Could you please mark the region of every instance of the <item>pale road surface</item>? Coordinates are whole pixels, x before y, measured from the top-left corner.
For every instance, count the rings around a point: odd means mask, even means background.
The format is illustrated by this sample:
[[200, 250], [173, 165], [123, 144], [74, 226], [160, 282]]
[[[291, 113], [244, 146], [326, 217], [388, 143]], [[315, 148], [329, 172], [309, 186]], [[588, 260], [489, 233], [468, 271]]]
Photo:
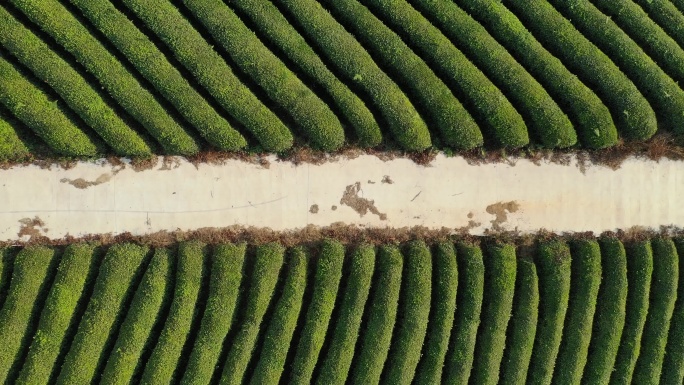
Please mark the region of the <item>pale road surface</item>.
[[[116, 167], [109, 164], [83, 163], [68, 171], [55, 166], [52, 170], [29, 166], [0, 171], [0, 240], [18, 240], [21, 228], [27, 226], [53, 239], [90, 234], [130, 232], [137, 235], [164, 230], [191, 230], [206, 227], [223, 227], [235, 224], [285, 230], [301, 228], [310, 224], [324, 226], [338, 222], [366, 226], [384, 227], [425, 226], [431, 228], [469, 228], [471, 234], [481, 234], [487, 229], [518, 230], [522, 232], [535, 232], [542, 228], [555, 232], [602, 231], [639, 226], [657, 228], [662, 225], [684, 226], [684, 163], [666, 160], [658, 162], [630, 159], [617, 172], [602, 166], [590, 166], [584, 174], [575, 165], [543, 164], [539, 166], [525, 160], [518, 160], [514, 166], [503, 164], [469, 165], [460, 157], [447, 158], [439, 155], [428, 168], [403, 158], [385, 162], [371, 155], [317, 165], [304, 164], [299, 166], [270, 159], [270, 169], [236, 160], [220, 166], [204, 164], [198, 168], [182, 160], [166, 171], [161, 163], [150, 170], [136, 172], [130, 166]], [[364, 208], [375, 208], [364, 213]]]

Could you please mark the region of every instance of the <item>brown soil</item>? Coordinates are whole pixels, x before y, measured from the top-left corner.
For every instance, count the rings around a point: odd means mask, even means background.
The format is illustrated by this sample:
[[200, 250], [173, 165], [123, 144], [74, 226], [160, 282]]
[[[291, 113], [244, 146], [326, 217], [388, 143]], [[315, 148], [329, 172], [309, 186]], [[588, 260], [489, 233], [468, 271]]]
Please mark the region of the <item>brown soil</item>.
[[32, 219], [30, 218], [24, 218], [18, 221], [21, 223], [20, 229], [18, 233], [18, 237], [29, 236], [29, 241], [43, 237], [45, 233], [47, 233], [49, 229], [45, 228], [44, 229], [45, 223], [37, 216]]
[[313, 214], [317, 214], [319, 211], [319, 206], [317, 204], [313, 204], [310, 208], [309, 212]]
[[490, 214], [495, 215], [495, 219], [491, 221], [492, 225], [492, 230], [497, 232], [503, 230], [501, 224], [507, 221], [507, 214], [517, 212], [520, 208], [519, 204], [515, 201], [505, 202], [500, 202], [487, 206], [486, 212]]
[[378, 215], [381, 220], [387, 220], [387, 215], [379, 212], [373, 200], [363, 198], [358, 195], [361, 189], [361, 185], [359, 181], [354, 184], [346, 186], [346, 188], [340, 201], [340, 204], [349, 206], [357, 212], [362, 217], [370, 211], [373, 214]]
[[388, 175], [384, 175], [381, 181], [381, 183], [386, 184], [393, 184], [394, 182]]

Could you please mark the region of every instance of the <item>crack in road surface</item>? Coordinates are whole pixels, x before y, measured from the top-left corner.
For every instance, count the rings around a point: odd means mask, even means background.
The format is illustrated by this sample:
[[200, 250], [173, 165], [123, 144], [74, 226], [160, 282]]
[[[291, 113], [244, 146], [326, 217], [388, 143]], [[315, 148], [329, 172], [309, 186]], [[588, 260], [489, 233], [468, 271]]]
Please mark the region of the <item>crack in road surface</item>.
[[359, 181], [354, 184], [346, 186], [346, 188], [340, 201], [340, 204], [349, 206], [363, 217], [369, 211], [373, 214], [377, 215], [382, 220], [386, 220], [388, 216], [384, 213], [380, 213], [375, 205], [374, 201], [361, 197], [358, 195], [361, 189], [361, 185]]

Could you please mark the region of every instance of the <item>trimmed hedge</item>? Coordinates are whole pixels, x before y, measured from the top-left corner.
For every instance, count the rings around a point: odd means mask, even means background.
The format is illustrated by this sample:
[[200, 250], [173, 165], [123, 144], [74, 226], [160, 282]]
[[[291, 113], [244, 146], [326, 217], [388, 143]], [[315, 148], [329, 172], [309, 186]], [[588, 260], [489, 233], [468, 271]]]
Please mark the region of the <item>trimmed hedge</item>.
[[571, 267], [571, 284], [567, 314], [563, 330], [563, 334], [557, 358], [557, 365], [553, 374], [553, 384], [579, 384], [582, 378], [583, 372], [586, 365], [598, 295], [602, 275], [601, 256], [600, 246], [596, 240], [578, 240], [571, 243], [572, 262]]
[[457, 266], [459, 272], [456, 311], [454, 324], [451, 334], [442, 377], [442, 383], [451, 384], [466, 384], [470, 375], [476, 343], [476, 336], [479, 325], [483, 299], [484, 283], [484, 267], [482, 251], [478, 246], [468, 243], [458, 243], [457, 248]]
[[0, 43], [36, 76], [56, 91], [69, 107], [83, 119], [118, 155], [137, 156], [151, 156], [151, 149], [136, 132], [127, 125], [103, 99], [93, 86], [89, 83], [59, 55], [51, 50], [49, 46], [16, 19], [4, 8], [0, 6]]
[[485, 274], [484, 279], [484, 285], [487, 289], [487, 294], [483, 299], [480, 325], [474, 355], [473, 367], [471, 371], [470, 383], [477, 384], [497, 384], [499, 379], [500, 367], [506, 343], [506, 332], [512, 310], [516, 276], [516, 257], [515, 246], [508, 244], [495, 244], [487, 247], [484, 259]]
[[345, 254], [344, 246], [336, 240], [323, 240], [317, 262], [313, 286], [313, 292], [304, 322], [291, 370], [289, 384], [311, 384], [313, 371], [316, 364], [328, 330], [332, 312], [335, 306], [338, 290], [342, 275], [342, 270]]
[[[609, 110], [595, 93], [570, 72], [560, 60], [547, 51], [523, 25], [518, 18], [499, 2], [486, 0], [462, 0], [457, 3], [474, 18], [478, 20], [497, 41], [506, 48], [511, 55], [540, 83], [566, 113], [574, 125], [582, 145], [589, 148], [605, 148], [615, 145], [618, 140], [617, 131]], [[413, 0], [412, 2], [421, 9], [425, 8], [426, 0]], [[447, 3], [433, 3], [430, 7], [445, 7]]]
[[91, 267], [96, 263], [95, 244], [74, 244], [67, 247], [60, 261], [55, 278], [40, 315], [40, 319], [36, 333], [32, 337], [32, 342], [26, 358], [23, 363], [17, 382], [24, 384], [45, 384], [59, 368], [55, 366], [58, 355], [66, 349], [70, 341], [65, 341], [69, 327], [76, 321], [74, 313], [81, 302], [88, 299], [83, 297]]
[[99, 152], [97, 144], [93, 141], [67, 116], [56, 102], [51, 100], [44, 92], [32, 84], [28, 79], [18, 72], [16, 68], [4, 58], [0, 51], [0, 102], [19, 120], [32, 130], [52, 149], [57, 153], [69, 156], [94, 156]]
[[512, 315], [506, 333], [506, 346], [500, 368], [500, 375], [501, 383], [516, 385], [524, 385], [526, 380], [532, 354], [537, 327], [539, 302], [540, 298], [537, 271], [535, 264], [526, 260], [518, 260], [517, 265], [516, 281]]
[[250, 280], [250, 285], [247, 300], [244, 311], [244, 318], [240, 320], [240, 326], [234, 340], [230, 345], [230, 349], [222, 370], [220, 384], [242, 384], [248, 364], [253, 355], [257, 337], [264, 321], [263, 319], [275, 290], [280, 270], [283, 265], [285, 249], [280, 244], [270, 243], [257, 246], [253, 271]]
[[28, 334], [39, 313], [34, 309], [42, 292], [49, 281], [50, 267], [51, 263], [56, 256], [55, 250], [40, 246], [30, 246], [21, 250], [16, 257], [8, 294], [0, 313], [0, 341], [2, 341], [2, 349], [0, 349], [0, 383], [13, 383], [16, 379], [19, 361], [27, 350], [33, 336]]
[[143, 87], [127, 69], [94, 37], [87, 30], [65, 7], [56, 0], [11, 0], [12, 4], [74, 56], [78, 62], [97, 78], [103, 88], [134, 118], [144, 126], [147, 130], [169, 154], [189, 155], [199, 152], [199, 145], [167, 112], [157, 101], [151, 93]]
[[[684, 133], [684, 91], [622, 30], [608, 17], [587, 1], [549, 0], [561, 13], [572, 20], [573, 24], [582, 33], [594, 44], [609, 56], [631, 80], [651, 104], [658, 116], [659, 123], [663, 123], [677, 133]], [[645, 127], [641, 131], [640, 139], [646, 139], [654, 134]]]
[[551, 384], [555, 364], [561, 343], [564, 321], [567, 310], [570, 291], [571, 267], [571, 256], [569, 247], [564, 241], [556, 240], [542, 242], [539, 246], [536, 263], [539, 275], [539, 286], [540, 298], [537, 331], [529, 367], [527, 380], [527, 384]]
[[209, 294], [198, 334], [196, 339], [186, 368], [180, 384], [205, 384], [210, 382], [218, 362], [224, 340], [229, 332], [237, 311], [239, 291], [243, 273], [246, 248], [246, 244], [226, 244], [217, 246], [211, 259], [211, 270], [209, 290]]
[[456, 305], [458, 282], [458, 272], [454, 245], [450, 242], [440, 242], [435, 246], [433, 255], [434, 263], [433, 273], [434, 293], [431, 298], [430, 313], [426, 340], [423, 346], [423, 353], [418, 365], [414, 379], [416, 385], [427, 385], [440, 383], [445, 359], [449, 343], [449, 339], [453, 325]]
[[644, 325], [647, 317], [653, 269], [653, 254], [650, 241], [641, 241], [627, 245], [627, 272], [628, 286], [625, 323], [615, 363], [610, 379], [610, 385], [624, 385], [631, 384], [635, 365], [639, 356]]
[[15, 122], [1, 112], [0, 113], [0, 162], [5, 161], [21, 160], [30, 156], [30, 150], [21, 140], [17, 134], [15, 127]]
[[[404, 86], [408, 94], [425, 114], [429, 125], [437, 128], [447, 145], [460, 149], [468, 149], [482, 145], [483, 140], [482, 135], [477, 125], [469, 113], [451, 91], [426, 63], [407, 46], [398, 35], [385, 25], [364, 6], [355, 1], [337, 0], [335, 1], [323, 1], [332, 11], [339, 21], [344, 24], [367, 49], [377, 62], [387, 68], [398, 83]], [[395, 8], [391, 9], [382, 9], [383, 16], [387, 18], [407, 11]], [[414, 19], [420, 15], [411, 15]]]
[[172, 256], [166, 249], [157, 249], [149, 264], [140, 284], [137, 288], [131, 304], [122, 325], [115, 345], [108, 359], [102, 374], [101, 384], [129, 384], [133, 379], [134, 373], [144, 349], [150, 337], [151, 332], [160, 314], [163, 304], [168, 282], [172, 274], [173, 264]]
[[[663, 364], [661, 377], [660, 379], [662, 384], [681, 384], [684, 380], [684, 269], [681, 268], [681, 256], [680, 263], [677, 297], [671, 321]], [[678, 256], [684, 255], [684, 239], [680, 238], [675, 240]]]
[[[397, 42], [393, 46], [387, 43], [377, 45], [376, 51], [385, 50], [386, 62], [390, 65], [394, 61], [402, 63], [411, 49], [416, 50], [436, 72], [446, 80], [459, 97], [468, 107], [473, 116], [483, 122], [483, 129], [491, 135], [496, 143], [505, 147], [520, 147], [530, 143], [524, 120], [497, 87], [472, 63], [436, 28], [419, 13], [405, 2], [378, 2], [370, 1], [365, 3], [370, 5], [379, 14], [396, 30], [400, 32], [411, 48], [402, 43], [398, 36], [391, 34]], [[460, 144], [457, 148], [471, 148], [481, 142], [479, 130], [466, 126], [464, 132], [443, 128], [443, 136], [453, 143]], [[443, 101], [437, 105], [436, 100], [430, 100], [429, 93], [435, 89], [437, 82], [446, 89], [438, 79], [433, 85], [417, 83], [411, 89], [412, 95], [421, 90], [428, 93], [421, 103], [426, 107], [430, 106], [442, 108], [444, 104], [454, 103], [443, 97]], [[410, 83], [414, 78], [422, 80], [426, 75], [435, 76], [427, 65], [417, 56], [415, 61], [425, 67], [423, 71], [404, 72], [402, 81]], [[456, 122], [465, 121], [472, 125], [470, 116], [464, 111], [455, 111], [465, 117], [459, 117]], [[368, 31], [378, 30], [377, 34], [381, 32], [381, 28], [366, 25], [357, 27]], [[370, 36], [366, 39], [369, 43], [374, 40], [380, 41], [379, 37]], [[443, 126], [456, 123], [441, 118]], [[393, 70], [398, 74], [402, 74], [401, 64]], [[460, 143], [458, 138], [465, 136], [468, 140], [464, 143]], [[448, 90], [443, 93], [451, 99], [455, 99]], [[432, 116], [432, 120], [439, 122], [438, 116]], [[382, 25], [380, 21], [376, 23]]]
[[209, 143], [222, 150], [235, 151], [247, 145], [245, 138], [239, 133], [222, 117], [208, 103], [189, 83], [164, 55], [124, 14], [119, 11], [107, 0], [70, 0], [97, 29], [107, 37], [120, 52], [124, 54], [129, 61], [182, 115]]
[[303, 32], [316, 46], [324, 57], [340, 72], [346, 82], [351, 83], [363, 90], [372, 100], [374, 105], [380, 112], [386, 125], [393, 134], [397, 143], [404, 149], [420, 151], [431, 145], [430, 135], [427, 126], [408, 98], [394, 82], [377, 66], [371, 57], [355, 38], [340, 24], [315, 0], [283, 0], [277, 4], [289, 11], [287, 16], [300, 25]]
[[403, 289], [400, 294], [400, 306], [392, 342], [385, 367], [381, 378], [383, 383], [410, 385], [415, 375], [416, 368], [419, 362], [428, 324], [430, 309], [432, 285], [432, 257], [429, 249], [424, 241], [412, 241], [407, 245], [404, 256]]
[[239, 68], [260, 86], [273, 101], [284, 109], [314, 146], [325, 151], [335, 151], [343, 145], [345, 140], [344, 130], [339, 120], [326, 104], [315, 94], [263, 44], [259, 38], [248, 28], [222, 0], [183, 0], [184, 4], [209, 32], [217, 43], [222, 46]]
[[637, 384], [658, 384], [660, 380], [668, 334], [676, 300], [679, 274], [679, 259], [674, 243], [671, 239], [659, 238], [654, 238], [651, 242], [653, 250], [653, 278], [650, 292], [648, 313], [641, 341], [641, 350], [637, 360], [632, 381]]
[[[575, 145], [577, 141], [577, 135], [570, 120], [544, 88], [487, 31], [484, 27], [451, 1], [438, 2], [427, 0], [415, 0], [411, 2], [438, 27], [442, 30], [449, 39], [472, 60], [475, 65], [499, 88], [514, 105], [525, 120], [530, 131], [543, 146], [551, 148], [563, 148]], [[423, 51], [433, 51], [432, 47], [425, 44]], [[378, 5], [379, 0], [365, 0]], [[405, 9], [410, 9], [409, 5], [402, 1]], [[407, 31], [407, 34], [419, 34], [419, 32]], [[404, 21], [404, 26], [410, 25]]]
[[657, 131], [657, 122], [653, 109], [631, 80], [612, 62], [610, 58], [588, 40], [546, 0], [531, 0], [523, 2], [512, 0], [503, 0], [503, 2], [553, 55], [558, 57], [569, 70], [575, 74], [600, 97], [609, 108], [619, 131], [623, 137], [633, 140], [643, 140], [652, 136]]
[[353, 251], [348, 262], [351, 265], [347, 274], [348, 280], [340, 308], [339, 315], [335, 325], [328, 352], [321, 362], [320, 374], [315, 382], [320, 385], [344, 385], [347, 378], [354, 354], [354, 347], [357, 341], [366, 303], [368, 299], [375, 263], [375, 250], [373, 246], [368, 244], [363, 244]]
[[[616, 2], [608, 0], [590, 0], [603, 14], [608, 16], [656, 63], [670, 77], [676, 82], [684, 85], [684, 51], [673, 38], [651, 19], [644, 9], [631, 0], [620, 2]], [[650, 2], [662, 4], [668, 1], [655, 1]]]
[[394, 245], [381, 245], [376, 258], [376, 266], [373, 278], [371, 300], [368, 310], [368, 315], [359, 332], [360, 339], [356, 342], [356, 350], [350, 372], [350, 380], [352, 384], [375, 384], [379, 383], [385, 361], [389, 351], [394, 327], [396, 322], [402, 275], [403, 259], [398, 247]]
[[599, 241], [601, 250], [601, 260], [603, 277], [598, 294], [597, 303], [601, 309], [595, 313], [588, 353], [588, 358], [582, 377], [582, 384], [608, 384], [615, 362], [625, 321], [628, 290], [627, 273], [627, 260], [624, 246], [617, 238], [604, 238]]
[[100, 267], [94, 290], [91, 296], [86, 310], [79, 324], [77, 332], [72, 342], [57, 379], [57, 384], [86, 384], [98, 380], [102, 372], [102, 367], [106, 358], [102, 354], [126, 311], [123, 306], [126, 302], [128, 292], [145, 260], [148, 248], [131, 244], [116, 244], [109, 249]]
[[656, 22], [668, 35], [678, 43], [680, 47], [684, 47], [684, 13], [680, 12], [672, 1], [633, 0], [648, 13], [649, 18]]
[[289, 257], [286, 262], [289, 267], [282, 294], [277, 303], [265, 334], [264, 343], [252, 377], [249, 383], [254, 385], [267, 384], [278, 384], [282, 375], [288, 353], [292, 345], [292, 340], [302, 306], [303, 298], [307, 283], [307, 271], [308, 257], [303, 247], [296, 247], [290, 251]]
[[121, 0], [125, 5], [138, 16], [152, 32], [159, 37], [172, 52], [175, 57], [218, 102], [229, 114], [243, 125], [257, 140], [266, 151], [280, 152], [290, 148], [293, 143], [293, 137], [289, 130], [278, 117], [263, 104], [236, 76], [226, 63], [192, 26], [176, 7], [166, 0]]
[[148, 384], [153, 383], [166, 384], [179, 377], [181, 373], [175, 373], [183, 348], [186, 343], [196, 311], [197, 301], [202, 283], [205, 258], [204, 244], [196, 241], [180, 243], [177, 255], [176, 277], [173, 298], [164, 326], [153, 350], [145, 366], [141, 382]]
[[330, 71], [320, 58], [304, 39], [278, 10], [273, 3], [256, 0], [247, 0], [237, 1], [231, 0], [226, 2], [241, 11], [250, 19], [254, 26], [269, 42], [275, 46], [303, 73], [308, 77], [315, 87], [323, 89], [337, 108], [341, 116], [354, 128], [359, 145], [363, 147], [373, 147], [379, 145], [382, 139], [382, 134], [378, 123], [373, 115], [361, 99], [357, 96]]

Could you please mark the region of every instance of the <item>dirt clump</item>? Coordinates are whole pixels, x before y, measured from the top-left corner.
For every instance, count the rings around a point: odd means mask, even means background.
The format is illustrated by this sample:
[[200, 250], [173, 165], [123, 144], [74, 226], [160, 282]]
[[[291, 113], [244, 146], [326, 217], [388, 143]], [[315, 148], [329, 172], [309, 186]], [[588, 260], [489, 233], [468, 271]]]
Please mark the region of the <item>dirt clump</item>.
[[500, 202], [487, 206], [486, 212], [490, 214], [495, 215], [495, 219], [491, 221], [492, 225], [492, 230], [497, 231], [503, 231], [501, 224], [507, 221], [507, 217], [508, 213], [514, 213], [518, 211], [520, 207], [516, 201], [511, 201], [509, 202]]
[[37, 215], [33, 219], [29, 218], [23, 218], [18, 221], [21, 225], [18, 234], [19, 238], [26, 236], [31, 240], [44, 237], [43, 234], [47, 233], [49, 229], [44, 228], [45, 224]]
[[375, 205], [374, 201], [359, 196], [359, 192], [361, 191], [361, 186], [360, 182], [356, 182], [355, 184], [349, 185], [346, 188], [340, 201], [340, 204], [349, 206], [357, 212], [362, 217], [370, 211], [373, 214], [377, 215], [382, 220], [387, 220], [387, 215], [379, 211]]
[[309, 210], [309, 212], [313, 214], [317, 214], [319, 211], [319, 206], [316, 204], [312, 204]]

